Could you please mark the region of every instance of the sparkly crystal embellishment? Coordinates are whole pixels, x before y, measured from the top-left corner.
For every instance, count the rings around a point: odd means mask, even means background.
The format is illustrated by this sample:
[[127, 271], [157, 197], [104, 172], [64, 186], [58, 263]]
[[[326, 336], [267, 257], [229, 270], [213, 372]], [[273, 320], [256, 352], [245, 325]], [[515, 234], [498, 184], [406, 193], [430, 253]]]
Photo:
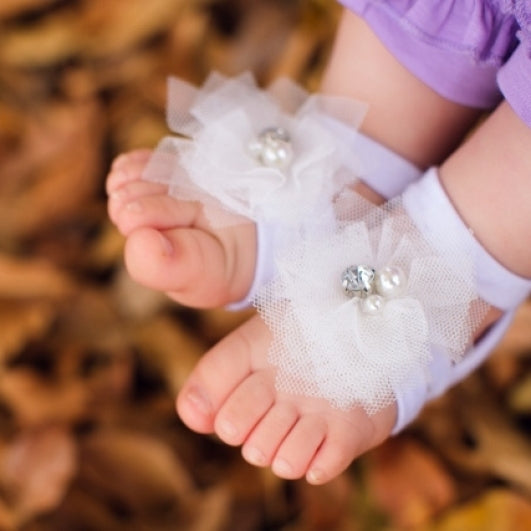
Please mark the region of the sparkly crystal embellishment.
[[373, 292], [374, 288], [375, 270], [368, 266], [364, 265], [348, 266], [342, 273], [341, 281], [344, 292], [347, 296], [352, 297], [365, 298]]
[[252, 141], [248, 144], [248, 148], [251, 155], [263, 166], [284, 169], [290, 164], [293, 157], [293, 153], [290, 136], [284, 128], [280, 127], [270, 127], [265, 129], [259, 134], [257, 139]]

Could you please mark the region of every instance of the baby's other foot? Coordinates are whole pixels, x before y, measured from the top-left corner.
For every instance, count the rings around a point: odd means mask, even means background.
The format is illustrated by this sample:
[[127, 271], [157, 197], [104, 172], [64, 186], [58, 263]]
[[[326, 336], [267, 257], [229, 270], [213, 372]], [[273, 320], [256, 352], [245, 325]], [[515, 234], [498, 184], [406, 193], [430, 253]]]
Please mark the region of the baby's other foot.
[[167, 293], [172, 299], [189, 306], [206, 308], [220, 306], [242, 299], [250, 287], [254, 273], [255, 247], [255, 229], [252, 223], [214, 230], [205, 218], [201, 205], [196, 202], [178, 200], [168, 194], [167, 186], [142, 179], [142, 174], [152, 152], [148, 150], [138, 150], [119, 156], [113, 164], [107, 180], [108, 204], [109, 217], [126, 239], [124, 257], [127, 270], [133, 279], [146, 287]]
[[106, 187], [109, 198], [108, 205], [108, 212], [110, 218], [124, 236], [128, 236], [135, 230], [142, 227], [161, 228], [169, 228], [175, 224], [172, 214], [175, 210], [176, 201], [168, 196], [167, 187], [161, 184], [142, 180], [142, 173], [152, 153], [150, 150], [136, 150], [119, 156], [114, 161], [106, 182]]
[[355, 458], [388, 437], [395, 421], [396, 409], [394, 405], [370, 417], [362, 409], [340, 410], [331, 407], [325, 400], [282, 393], [275, 388], [275, 370], [266, 359], [271, 335], [265, 325], [257, 315], [219, 343], [201, 359], [178, 396], [177, 409], [181, 418], [192, 430], [202, 433], [216, 433], [226, 444], [242, 446], [242, 454], [249, 463], [261, 467], [270, 466], [275, 474], [286, 479], [306, 478], [310, 483], [321, 484], [329, 481], [346, 469]]

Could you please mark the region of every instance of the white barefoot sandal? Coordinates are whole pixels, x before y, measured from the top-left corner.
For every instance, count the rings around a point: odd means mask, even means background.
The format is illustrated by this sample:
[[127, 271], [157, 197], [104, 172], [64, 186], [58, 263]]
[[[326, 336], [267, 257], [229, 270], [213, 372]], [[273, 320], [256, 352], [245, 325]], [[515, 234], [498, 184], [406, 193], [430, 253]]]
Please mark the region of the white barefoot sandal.
[[145, 179], [167, 183], [170, 195], [182, 200], [200, 201], [212, 226], [218, 228], [250, 221], [279, 224], [284, 228], [298, 228], [302, 219], [310, 220], [316, 212], [329, 210], [334, 194], [356, 176], [358, 163], [352, 154], [342, 129], [339, 133], [329, 126], [329, 122], [338, 122], [353, 135], [367, 110], [365, 105], [346, 98], [310, 94], [283, 77], [264, 90], [258, 88], [251, 75], [247, 73], [235, 78], [226, 78], [214, 72], [200, 89], [174, 78], [169, 80], [168, 123], [172, 131], [180, 136], [165, 137], [160, 143], [144, 172]]
[[[531, 280], [520, 277], [509, 271], [486, 252], [460, 218], [439, 183], [436, 169], [430, 169], [420, 181], [410, 186], [403, 195], [381, 208], [369, 206], [352, 194], [343, 195], [338, 202], [340, 216], [337, 231], [331, 234], [327, 229], [277, 256], [275, 280], [261, 289], [256, 301], [257, 307], [274, 334], [269, 359], [278, 368], [277, 379], [279, 388], [288, 392], [324, 398], [339, 409], [362, 406], [369, 415], [394, 402], [398, 405], [393, 433], [397, 433], [417, 416], [425, 403], [462, 379], [480, 364], [501, 338], [512, 320], [514, 309], [531, 293]], [[506, 313], [470, 348], [470, 342], [489, 306], [500, 308]]]
[[275, 279], [260, 291], [256, 300], [257, 308], [272, 331], [273, 339], [270, 354], [271, 363], [277, 367], [277, 382], [279, 389], [290, 393], [323, 398], [335, 407], [344, 410], [360, 406], [370, 415], [395, 402], [398, 395], [430, 380], [429, 370], [433, 350], [443, 353], [451, 363], [458, 363], [487, 309], [476, 293], [473, 255], [467, 238], [448, 231], [422, 233], [412, 221], [399, 198], [379, 207], [369, 204], [352, 192], [346, 192], [337, 200], [338, 224], [301, 239], [297, 245], [280, 253], [277, 258]]

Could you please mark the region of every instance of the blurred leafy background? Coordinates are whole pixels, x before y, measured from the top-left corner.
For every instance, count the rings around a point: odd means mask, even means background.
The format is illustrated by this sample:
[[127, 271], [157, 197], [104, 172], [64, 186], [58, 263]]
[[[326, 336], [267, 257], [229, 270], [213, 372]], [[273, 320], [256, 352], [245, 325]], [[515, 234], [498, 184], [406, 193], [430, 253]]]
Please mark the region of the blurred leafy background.
[[310, 487], [302, 481], [286, 482], [244, 463], [237, 450], [189, 432], [174, 414], [174, 397], [193, 364], [208, 347], [248, 316], [221, 311], [190, 311], [134, 284], [125, 273], [121, 259], [123, 240], [107, 220], [104, 179], [113, 156], [133, 148], [153, 146], [167, 131], [164, 118], [166, 77], [173, 74], [199, 84], [213, 68], [229, 75], [251, 70], [263, 85], [283, 74], [313, 90], [317, 89], [341, 9], [331, 0], [3, 0], [0, 4], [0, 529], [32, 531], [319, 530], [523, 531], [531, 528], [531, 305], [523, 305], [508, 336], [488, 363], [472, 377], [432, 405], [410, 429], [354, 463], [345, 474], [324, 487]]

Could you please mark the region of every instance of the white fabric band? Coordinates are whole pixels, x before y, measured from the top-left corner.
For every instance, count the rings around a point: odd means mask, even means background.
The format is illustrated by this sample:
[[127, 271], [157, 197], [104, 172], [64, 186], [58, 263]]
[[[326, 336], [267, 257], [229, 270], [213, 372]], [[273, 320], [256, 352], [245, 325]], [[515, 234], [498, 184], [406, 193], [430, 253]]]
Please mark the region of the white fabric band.
[[278, 226], [265, 223], [256, 223], [256, 251], [255, 274], [250, 288], [247, 294], [239, 301], [226, 305], [226, 309], [230, 311], [238, 311], [246, 309], [250, 307], [260, 287], [264, 285], [271, 280], [274, 274], [274, 256], [275, 242], [277, 239]]
[[504, 335], [514, 316], [514, 309], [531, 293], [531, 280], [523, 278], [511, 272], [492, 257], [473, 236], [458, 214], [441, 186], [436, 169], [432, 167], [421, 180], [409, 187], [403, 195], [403, 205], [421, 232], [435, 236], [441, 231], [457, 231], [461, 235], [467, 235], [474, 253], [474, 258], [477, 277], [477, 290], [480, 297], [491, 305], [505, 311], [504, 315], [499, 319], [465, 355], [463, 359], [457, 364], [452, 363], [446, 353], [435, 351], [427, 374], [411, 375], [411, 381], [417, 381], [416, 385], [407, 387], [396, 392], [397, 406], [397, 417], [393, 432], [398, 433], [414, 419], [427, 401], [440, 395], [450, 387], [465, 378], [484, 361]]
[[360, 132], [353, 132], [352, 129], [337, 120], [329, 119], [326, 122], [328, 127], [344, 138], [346, 143], [351, 146], [351, 150], [358, 165], [356, 169], [358, 178], [386, 199], [390, 199], [401, 193], [409, 184], [421, 177], [422, 171], [413, 164], [387, 147]]
[[489, 254], [474, 237], [470, 229], [466, 226], [449, 199], [440, 183], [436, 168], [430, 168], [422, 179], [410, 186], [403, 195], [403, 205], [411, 218], [423, 234], [433, 236], [432, 240], [437, 241], [437, 234], [449, 233], [455, 233], [468, 238], [470, 246], [473, 250], [477, 279], [477, 290], [480, 297], [490, 305], [505, 311], [513, 309], [527, 298], [531, 290], [531, 280], [521, 277], [510, 271]]

